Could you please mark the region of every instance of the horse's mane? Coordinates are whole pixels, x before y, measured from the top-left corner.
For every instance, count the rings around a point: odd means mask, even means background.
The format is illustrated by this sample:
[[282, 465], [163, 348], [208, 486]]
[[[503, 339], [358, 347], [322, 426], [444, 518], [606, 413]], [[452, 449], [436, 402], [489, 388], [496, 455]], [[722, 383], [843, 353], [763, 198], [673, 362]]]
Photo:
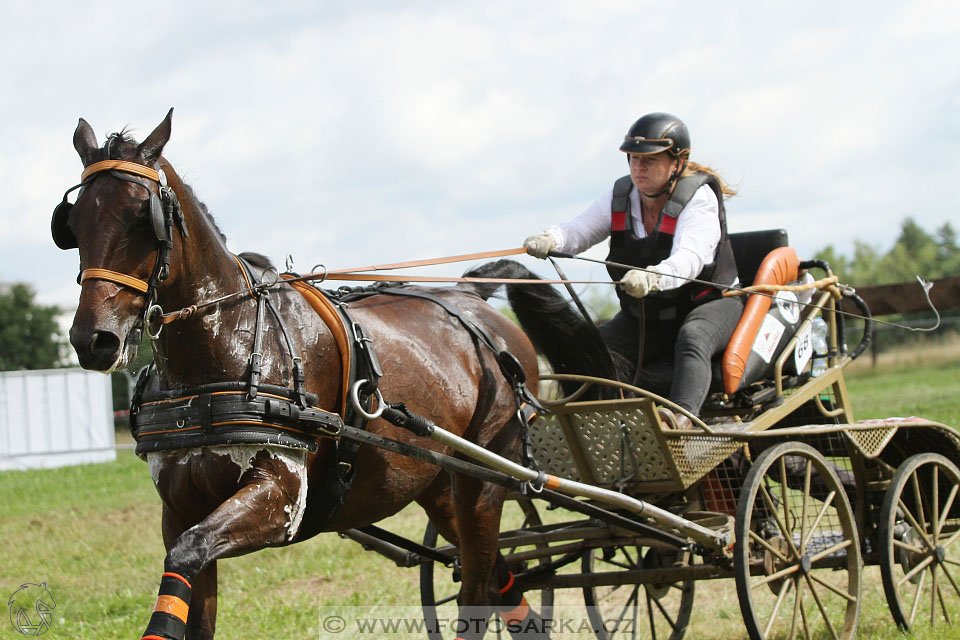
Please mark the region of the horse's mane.
[[[108, 133], [103, 149], [103, 160], [112, 159], [120, 159], [120, 150], [126, 145], [131, 145], [136, 146], [140, 144], [137, 141], [130, 133], [127, 126], [117, 132]], [[210, 212], [206, 204], [198, 199], [192, 187], [184, 182], [182, 183], [188, 195], [192, 200], [198, 209], [210, 222], [217, 233], [224, 242], [226, 238], [214, 217]]]

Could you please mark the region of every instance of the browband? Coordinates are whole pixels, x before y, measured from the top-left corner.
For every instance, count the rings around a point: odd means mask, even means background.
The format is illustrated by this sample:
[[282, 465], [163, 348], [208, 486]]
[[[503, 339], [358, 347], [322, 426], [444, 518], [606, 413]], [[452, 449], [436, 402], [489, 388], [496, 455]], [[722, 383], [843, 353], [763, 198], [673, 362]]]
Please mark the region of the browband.
[[114, 283], [132, 288], [144, 294], [148, 292], [149, 288], [149, 283], [140, 279], [128, 275], [105, 269], [97, 268], [91, 268], [82, 271], [80, 277], [80, 284], [89, 279], [93, 279], [106, 280]]
[[158, 171], [147, 166], [132, 162], [120, 160], [104, 160], [95, 163], [85, 168], [81, 175], [81, 182], [85, 181], [88, 177], [96, 173], [109, 170], [117, 170], [144, 177], [159, 183], [160, 181], [160, 175]]

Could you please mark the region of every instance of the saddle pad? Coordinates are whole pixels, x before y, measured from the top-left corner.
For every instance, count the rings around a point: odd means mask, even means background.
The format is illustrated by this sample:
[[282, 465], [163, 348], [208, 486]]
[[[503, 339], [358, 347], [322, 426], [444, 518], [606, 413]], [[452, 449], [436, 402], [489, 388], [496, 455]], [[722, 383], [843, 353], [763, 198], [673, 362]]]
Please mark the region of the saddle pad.
[[[350, 382], [351, 360], [351, 341], [341, 315], [327, 297], [314, 287], [302, 281], [289, 283], [302, 294], [307, 301], [315, 310], [332, 333], [341, 356], [341, 388], [340, 411], [341, 417], [345, 417]], [[290, 279], [294, 276], [281, 274], [283, 279]]]

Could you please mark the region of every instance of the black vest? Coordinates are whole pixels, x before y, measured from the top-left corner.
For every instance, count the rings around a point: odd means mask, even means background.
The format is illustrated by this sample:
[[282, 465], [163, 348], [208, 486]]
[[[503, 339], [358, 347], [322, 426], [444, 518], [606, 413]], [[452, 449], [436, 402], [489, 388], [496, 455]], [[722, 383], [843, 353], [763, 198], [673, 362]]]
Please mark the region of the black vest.
[[[711, 262], [705, 265], [696, 278], [726, 286], [732, 284], [737, 277], [737, 269], [727, 231], [722, 189], [716, 177], [704, 172], [678, 179], [669, 200], [665, 203], [653, 232], [642, 238], [635, 236], [630, 208], [630, 193], [634, 187], [629, 174], [615, 181], [612, 203], [610, 250], [606, 260], [643, 268], [655, 265], [670, 257], [678, 216], [698, 189], [705, 184], [710, 185], [717, 197], [721, 236]], [[676, 289], [654, 293], [644, 299], [667, 313], [660, 313], [663, 320], [685, 316], [693, 307], [721, 297], [718, 289], [693, 282], [689, 282]], [[627, 294], [618, 287], [616, 291], [625, 310], [636, 312], [642, 301]], [[621, 268], [608, 266], [608, 272], [613, 280], [619, 281], [628, 270]]]

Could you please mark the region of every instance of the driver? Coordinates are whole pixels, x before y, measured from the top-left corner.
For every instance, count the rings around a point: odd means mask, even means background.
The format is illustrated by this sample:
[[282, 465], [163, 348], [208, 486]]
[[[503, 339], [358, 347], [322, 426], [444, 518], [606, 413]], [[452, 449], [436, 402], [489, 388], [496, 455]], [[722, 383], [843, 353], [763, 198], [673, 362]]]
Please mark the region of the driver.
[[[738, 283], [737, 270], [727, 233], [723, 199], [736, 193], [710, 168], [690, 161], [690, 135], [684, 122], [668, 113], [649, 113], [631, 125], [619, 149], [627, 154], [630, 174], [617, 180], [611, 189], [579, 216], [526, 239], [524, 246], [530, 255], [545, 259], [552, 249], [577, 254], [610, 237], [608, 261], [641, 268], [627, 269], [607, 266], [611, 277], [621, 283], [617, 290], [622, 310], [598, 328], [614, 356], [622, 380], [660, 393], [696, 416], [709, 391], [712, 374], [710, 359], [724, 349], [736, 326], [743, 308], [742, 297], [722, 298], [717, 288], [694, 282], [690, 278], [728, 286]], [[689, 418], [667, 412], [666, 417], [677, 428], [691, 428]]]

